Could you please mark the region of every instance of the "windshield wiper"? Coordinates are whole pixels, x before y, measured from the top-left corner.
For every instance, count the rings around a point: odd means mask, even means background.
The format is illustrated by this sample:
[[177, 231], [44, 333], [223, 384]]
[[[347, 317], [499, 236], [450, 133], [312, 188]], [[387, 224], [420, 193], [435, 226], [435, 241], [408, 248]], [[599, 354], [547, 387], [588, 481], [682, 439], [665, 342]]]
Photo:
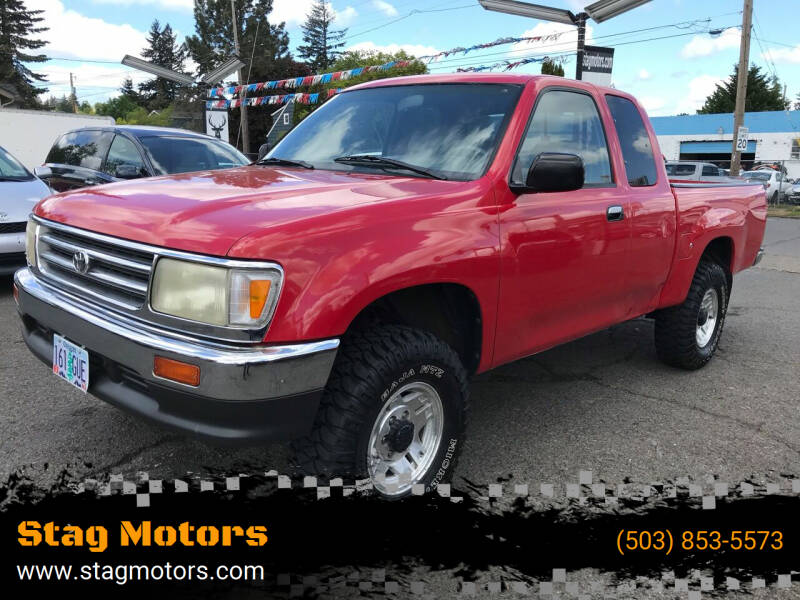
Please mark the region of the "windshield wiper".
[[299, 160], [295, 160], [277, 157], [270, 157], [268, 158], [263, 158], [252, 164], [259, 165], [273, 165], [296, 166], [308, 169], [314, 169], [313, 165], [305, 161]]
[[371, 155], [350, 155], [334, 158], [333, 161], [339, 163], [390, 168], [398, 168], [414, 172], [434, 179], [443, 180], [447, 179], [445, 176], [426, 168], [414, 165], [398, 160], [386, 157]]

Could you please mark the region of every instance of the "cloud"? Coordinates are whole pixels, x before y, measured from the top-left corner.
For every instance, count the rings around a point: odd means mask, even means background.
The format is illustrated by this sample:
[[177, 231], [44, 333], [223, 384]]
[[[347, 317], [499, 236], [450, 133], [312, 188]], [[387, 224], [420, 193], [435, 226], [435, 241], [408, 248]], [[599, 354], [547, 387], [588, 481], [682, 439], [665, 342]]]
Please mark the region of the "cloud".
[[653, 113], [659, 111], [665, 107], [666, 103], [663, 97], [659, 96], [637, 96], [637, 98], [644, 107], [648, 113]]
[[651, 73], [644, 68], [640, 69], [637, 75], [637, 79], [641, 81], [645, 81], [651, 79], [652, 77]]
[[69, 74], [74, 72], [76, 90], [79, 101], [86, 100], [93, 104], [119, 94], [119, 88], [125, 78], [131, 77], [135, 85], [149, 79], [149, 75], [140, 71], [126, 69], [122, 64], [118, 67], [101, 65], [89, 63], [73, 63], [69, 65], [60, 65], [50, 62], [41, 66], [37, 65], [35, 71], [49, 77], [46, 86], [49, 91], [41, 97], [69, 95]]
[[[273, 5], [273, 9], [269, 16], [269, 22], [274, 23], [284, 22], [289, 26], [294, 25], [298, 25], [304, 22], [314, 3], [314, 0], [274, 0]], [[353, 20], [358, 14], [356, 10], [351, 5], [341, 10], [336, 10], [331, 3], [327, 3], [329, 8], [335, 14], [334, 29], [344, 27]]]
[[800, 45], [798, 45], [793, 48], [769, 49], [760, 55], [762, 59], [771, 60], [774, 62], [783, 62], [796, 64], [800, 63]]
[[379, 52], [393, 54], [401, 50], [412, 56], [430, 56], [441, 51], [433, 46], [429, 46], [410, 44], [396, 44], [378, 45], [370, 41], [366, 41], [347, 47], [347, 50], [359, 50]]
[[715, 89], [717, 85], [725, 81], [725, 78], [715, 76], [708, 74], [705, 74], [692, 78], [688, 83], [686, 92], [682, 95], [676, 90], [681, 99], [676, 105], [676, 113], [686, 112], [692, 114], [703, 105], [706, 99]]
[[738, 28], [730, 28], [723, 31], [718, 37], [712, 37], [707, 34], [696, 35], [685, 45], [681, 51], [681, 57], [688, 58], [707, 56], [731, 48], [738, 48], [740, 41], [740, 33]]
[[160, 9], [176, 11], [191, 12], [194, 6], [194, 0], [91, 0], [93, 4], [116, 5], [128, 7], [134, 5], [145, 5], [154, 6]]
[[41, 50], [48, 55], [100, 60], [120, 61], [125, 54], [139, 55], [141, 51], [146, 45], [146, 34], [127, 24], [118, 25], [109, 23], [99, 18], [88, 17], [70, 9], [66, 9], [60, 0], [26, 0], [27, 9], [43, 9], [44, 22], [50, 29], [40, 37], [49, 43]]
[[372, 6], [386, 15], [390, 17], [398, 15], [397, 9], [391, 4], [383, 0], [372, 0]]

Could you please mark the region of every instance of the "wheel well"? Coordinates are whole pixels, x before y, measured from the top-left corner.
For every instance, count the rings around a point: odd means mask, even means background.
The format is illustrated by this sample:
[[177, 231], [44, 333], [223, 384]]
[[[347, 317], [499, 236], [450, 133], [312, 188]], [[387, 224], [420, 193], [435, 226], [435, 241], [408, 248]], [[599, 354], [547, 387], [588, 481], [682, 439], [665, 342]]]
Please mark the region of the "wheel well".
[[466, 370], [471, 374], [476, 371], [480, 361], [482, 345], [482, 320], [479, 302], [473, 292], [468, 288], [459, 284], [442, 283], [416, 286], [395, 291], [376, 300], [362, 310], [348, 327], [347, 333], [382, 324], [398, 324], [413, 327], [430, 332], [448, 344], [458, 353]]
[[725, 270], [728, 281], [728, 289], [730, 289], [732, 282], [733, 258], [733, 240], [729, 237], [719, 237], [711, 241], [707, 246], [702, 257], [708, 257], [721, 266]]

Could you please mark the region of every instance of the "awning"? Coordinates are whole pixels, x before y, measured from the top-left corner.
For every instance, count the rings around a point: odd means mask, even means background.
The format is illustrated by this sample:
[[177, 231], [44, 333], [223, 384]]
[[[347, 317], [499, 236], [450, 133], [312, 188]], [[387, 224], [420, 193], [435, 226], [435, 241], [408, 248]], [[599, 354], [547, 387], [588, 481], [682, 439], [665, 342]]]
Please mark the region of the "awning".
[[[680, 142], [680, 152], [690, 154], [719, 154], [730, 153], [732, 150], [732, 141], [693, 141], [689, 142]], [[756, 140], [750, 140], [747, 145], [746, 153], [755, 153], [756, 149]]]

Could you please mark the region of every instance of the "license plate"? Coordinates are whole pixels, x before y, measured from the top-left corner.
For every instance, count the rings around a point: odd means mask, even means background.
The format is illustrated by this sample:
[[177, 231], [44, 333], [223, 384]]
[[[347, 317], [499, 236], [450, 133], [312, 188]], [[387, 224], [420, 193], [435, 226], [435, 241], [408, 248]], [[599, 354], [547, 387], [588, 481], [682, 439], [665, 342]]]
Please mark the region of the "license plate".
[[72, 343], [66, 339], [54, 333], [53, 344], [53, 372], [75, 387], [87, 393], [89, 377], [89, 359], [88, 352], [84, 349]]

